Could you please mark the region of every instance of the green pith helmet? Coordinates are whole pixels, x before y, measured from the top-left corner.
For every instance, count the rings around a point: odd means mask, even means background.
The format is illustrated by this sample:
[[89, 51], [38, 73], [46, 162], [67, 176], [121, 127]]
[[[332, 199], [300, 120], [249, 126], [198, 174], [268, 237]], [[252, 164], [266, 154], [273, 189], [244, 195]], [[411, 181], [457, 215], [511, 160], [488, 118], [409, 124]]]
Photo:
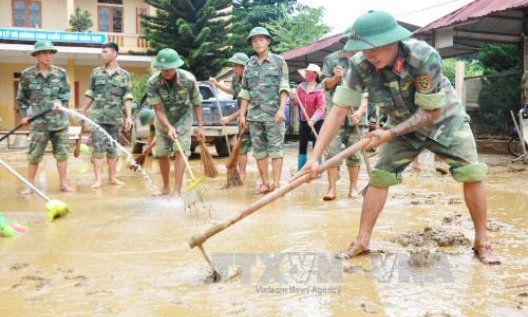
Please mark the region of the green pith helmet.
[[254, 27], [250, 32], [246, 40], [249, 46], [250, 44], [251, 46], [251, 38], [255, 36], [260, 35], [267, 36], [271, 41], [272, 39], [272, 38], [270, 34], [266, 28], [262, 27]]
[[396, 20], [391, 14], [384, 11], [379, 11], [371, 10], [357, 19], [354, 23], [351, 30], [349, 30], [349, 39], [344, 47], [345, 51], [361, 51], [379, 47], [402, 40], [411, 36], [411, 32], [398, 24]]
[[157, 69], [175, 69], [183, 65], [184, 63], [175, 50], [168, 48], [160, 50], [156, 56], [155, 60], [153, 63], [153, 67]]
[[141, 125], [145, 125], [149, 124], [154, 120], [155, 116], [155, 111], [151, 109], [144, 109], [140, 111], [139, 118]]
[[232, 63], [242, 65], [244, 66], [249, 59], [249, 58], [245, 53], [239, 52], [234, 54], [233, 55], [228, 61]]
[[54, 46], [52, 42], [48, 41], [37, 41], [34, 45], [34, 49], [31, 55], [34, 56], [39, 52], [44, 51], [50, 51], [54, 54], [57, 53], [57, 49]]

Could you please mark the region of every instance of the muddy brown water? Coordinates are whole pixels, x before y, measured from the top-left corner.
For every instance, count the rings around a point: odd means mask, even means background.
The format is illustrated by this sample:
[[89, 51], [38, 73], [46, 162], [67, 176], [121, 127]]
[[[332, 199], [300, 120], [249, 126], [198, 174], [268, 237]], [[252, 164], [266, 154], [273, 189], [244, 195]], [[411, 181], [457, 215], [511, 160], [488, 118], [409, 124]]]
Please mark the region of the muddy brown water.
[[[254, 160], [250, 160], [248, 185], [234, 189], [220, 190], [225, 182], [225, 160], [217, 160], [221, 176], [214, 180], [206, 179], [211, 219], [206, 212], [190, 214], [184, 210], [180, 200], [151, 197], [143, 179], [120, 165], [120, 178], [127, 184], [122, 187], [111, 187], [105, 184], [100, 192], [89, 189], [93, 178], [89, 157], [71, 158], [69, 165], [69, 182], [77, 188], [75, 193], [58, 193], [55, 162], [47, 155], [37, 178], [37, 185], [53, 197], [67, 202], [72, 212], [67, 218], [48, 224], [44, 219], [43, 202], [36, 196], [24, 197], [17, 194], [24, 187], [13, 177], [0, 169], [0, 211], [10, 218], [28, 226], [28, 232], [14, 238], [0, 238], [0, 316], [271, 316], [526, 316], [528, 312], [528, 253], [526, 247], [528, 232], [528, 171], [508, 170], [508, 156], [486, 155], [480, 157], [490, 165], [490, 175], [487, 182], [491, 240], [504, 265], [493, 267], [481, 266], [466, 244], [449, 247], [401, 245], [390, 241], [411, 231], [423, 232], [426, 227], [462, 234], [472, 242], [473, 236], [472, 225], [462, 199], [461, 187], [448, 176], [435, 175], [431, 155], [421, 154], [422, 172], [404, 174], [404, 184], [391, 189], [388, 201], [375, 229], [371, 246], [373, 254], [346, 261], [332, 261], [332, 255], [351, 242], [357, 232], [361, 201], [346, 198], [348, 187], [344, 170], [339, 181], [337, 201], [323, 203], [321, 198], [326, 188], [324, 177], [298, 189], [209, 240], [204, 247], [216, 263], [236, 263], [228, 268], [221, 283], [206, 284], [207, 265], [198, 251], [189, 249], [187, 242], [189, 236], [234, 215], [256, 198], [252, 196], [258, 175]], [[0, 157], [24, 175], [27, 167], [22, 153], [1, 153]], [[292, 167], [296, 166], [296, 145], [289, 144], [284, 168], [284, 182], [288, 178]], [[150, 160], [144, 165], [158, 187], [161, 182], [157, 162]], [[200, 160], [194, 158], [190, 165], [201, 175]], [[367, 183], [367, 174], [361, 170], [360, 188]]]

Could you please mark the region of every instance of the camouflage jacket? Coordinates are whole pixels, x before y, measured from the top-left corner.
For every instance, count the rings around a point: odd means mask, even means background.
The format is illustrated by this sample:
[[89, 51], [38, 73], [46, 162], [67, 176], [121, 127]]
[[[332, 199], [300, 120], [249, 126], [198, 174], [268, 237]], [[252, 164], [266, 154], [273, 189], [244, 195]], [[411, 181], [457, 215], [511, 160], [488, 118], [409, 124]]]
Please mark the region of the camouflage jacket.
[[333, 70], [337, 65], [342, 66], [344, 70], [343, 74], [346, 74], [346, 72], [349, 68], [349, 59], [347, 55], [343, 50], [339, 50], [326, 56], [324, 60], [323, 65], [322, 72], [320, 77], [323, 87], [325, 87], [325, 92], [326, 104], [325, 113], [329, 113], [333, 105], [332, 99], [336, 89], [337, 85], [332, 89], [328, 90], [326, 87], [325, 81], [329, 78], [334, 76]]
[[351, 67], [347, 73], [345, 81], [337, 90], [333, 102], [341, 106], [356, 106], [360, 103], [361, 94], [364, 88], [368, 88], [369, 98], [374, 104], [379, 105], [388, 116], [388, 121], [384, 126], [389, 128], [395, 126], [411, 117], [419, 109], [429, 110], [441, 109], [441, 114], [439, 119], [431, 125], [424, 127], [413, 133], [420, 139], [430, 138], [448, 147], [454, 138], [454, 133], [461, 124], [468, 122], [469, 118], [448, 79], [441, 72], [441, 58], [436, 50], [424, 42], [409, 38], [398, 43], [398, 53], [394, 65], [390, 68], [378, 70], [368, 62], [362, 53], [357, 53], [351, 60]]
[[92, 71], [89, 82], [89, 86], [84, 96], [91, 98], [93, 102], [91, 113], [91, 119], [95, 122], [100, 124], [123, 125], [124, 121], [124, 102], [133, 99], [131, 91], [131, 78], [129, 73], [118, 66], [111, 75], [109, 74], [104, 66], [100, 66]]
[[195, 77], [188, 71], [177, 69], [177, 73], [175, 81], [172, 85], [160, 75], [162, 73], [157, 73], [150, 78], [147, 85], [148, 102], [151, 106], [162, 105], [162, 109], [168, 120], [173, 126], [177, 126], [181, 124], [187, 124], [192, 125], [192, 110], [193, 106], [197, 105], [201, 106], [202, 98]]
[[[62, 68], [52, 65], [46, 77], [42, 75], [37, 66], [30, 67], [22, 71], [17, 94], [17, 109], [20, 117], [24, 118], [28, 116], [28, 111], [30, 108], [33, 115], [52, 108], [55, 101], [60, 100], [63, 106], [67, 107], [70, 97], [70, 86], [67, 79], [67, 72]], [[58, 112], [51, 112], [43, 117], [36, 120], [32, 123], [32, 129], [39, 131], [52, 131], [61, 130], [69, 126], [68, 115], [64, 112], [60, 111]]]
[[244, 74], [242, 80], [242, 88], [238, 96], [249, 101], [247, 116], [249, 121], [260, 121], [258, 122], [274, 121], [277, 112], [280, 106], [280, 92], [289, 90], [289, 77], [287, 64], [281, 56], [268, 52], [268, 59], [259, 64], [257, 56], [252, 56], [245, 66]]

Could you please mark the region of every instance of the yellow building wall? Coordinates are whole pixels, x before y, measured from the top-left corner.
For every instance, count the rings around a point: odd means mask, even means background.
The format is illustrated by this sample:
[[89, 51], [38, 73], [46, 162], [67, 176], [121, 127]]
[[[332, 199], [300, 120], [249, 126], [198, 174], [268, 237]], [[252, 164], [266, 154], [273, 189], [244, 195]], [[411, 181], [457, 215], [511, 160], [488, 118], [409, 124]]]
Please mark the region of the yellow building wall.
[[44, 29], [59, 31], [64, 31], [68, 28], [69, 24], [69, 17], [67, 11], [67, 0], [41, 0], [41, 8], [42, 24], [41, 28]]
[[[69, 25], [70, 12], [68, 14], [68, 0], [41, 0], [42, 12], [42, 24], [41, 28], [53, 30], [66, 30]], [[136, 34], [137, 28], [136, 13], [136, 9], [142, 6], [146, 6], [143, 0], [123, 0], [123, 33]], [[90, 12], [93, 24], [93, 28], [89, 29], [93, 32], [98, 32], [98, 18], [97, 9], [98, 5], [96, 0], [74, 0], [74, 9], [80, 7], [83, 11], [86, 10]], [[0, 0], [0, 27], [13, 27], [12, 14], [12, 0]]]
[[[28, 67], [33, 66], [29, 64], [0, 64], [0, 117], [3, 121], [0, 125], [0, 130], [7, 130], [13, 128], [15, 125], [15, 104], [16, 93], [14, 90], [14, 81], [15, 83], [14, 73], [19, 72]], [[75, 66], [75, 77], [79, 84], [79, 104], [82, 104], [84, 97], [84, 93], [88, 86], [88, 81], [92, 70], [95, 66]], [[147, 67], [122, 67], [129, 72], [140, 76], [147, 73]], [[70, 83], [73, 97], [74, 91], [74, 84]], [[58, 66], [66, 68], [66, 65], [58, 65]]]
[[[123, 33], [130, 34], [136, 34], [137, 27], [136, 18], [136, 8], [138, 8], [142, 5], [144, 6], [146, 5], [143, 0], [123, 0]], [[94, 32], [98, 32], [98, 6], [97, 1], [93, 0], [75, 0], [75, 8], [79, 7], [83, 10], [88, 10], [91, 14], [93, 24], [92, 31]]]
[[12, 27], [13, 24], [12, 19], [12, 11], [11, 7], [12, 7], [11, 1], [7, 1], [3, 0], [5, 1], [0, 1], [0, 27]]

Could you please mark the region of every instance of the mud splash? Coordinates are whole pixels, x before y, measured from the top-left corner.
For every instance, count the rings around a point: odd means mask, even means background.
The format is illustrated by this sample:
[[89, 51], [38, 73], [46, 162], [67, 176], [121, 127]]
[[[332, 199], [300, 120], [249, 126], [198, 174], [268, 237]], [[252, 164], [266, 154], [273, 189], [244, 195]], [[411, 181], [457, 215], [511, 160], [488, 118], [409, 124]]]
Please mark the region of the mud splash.
[[416, 247], [430, 246], [437, 247], [466, 246], [470, 246], [470, 241], [463, 233], [457, 232], [453, 232], [437, 228], [426, 227], [422, 231], [414, 230], [403, 234], [390, 240], [392, 242], [397, 243], [405, 247], [409, 246]]

